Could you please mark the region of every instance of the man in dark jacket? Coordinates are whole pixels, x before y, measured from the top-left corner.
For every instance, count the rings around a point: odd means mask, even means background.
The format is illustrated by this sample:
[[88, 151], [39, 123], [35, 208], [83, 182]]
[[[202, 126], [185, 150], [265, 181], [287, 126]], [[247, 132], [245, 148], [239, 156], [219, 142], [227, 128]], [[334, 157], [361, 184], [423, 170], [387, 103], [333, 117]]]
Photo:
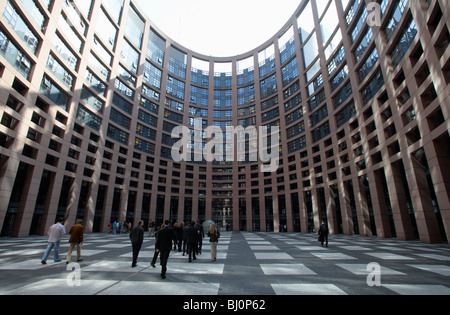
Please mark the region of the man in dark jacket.
[[189, 262], [192, 262], [192, 257], [195, 261], [196, 259], [196, 253], [198, 244], [199, 232], [197, 228], [195, 227], [195, 223], [196, 222], [192, 221], [190, 226], [189, 227], [186, 231], [186, 240], [189, 259]]
[[141, 220], [136, 227], [133, 228], [130, 233], [130, 239], [132, 243], [133, 259], [132, 264], [132, 268], [136, 267], [137, 265], [137, 259], [141, 248], [143, 243], [144, 237], [143, 221]]
[[155, 246], [155, 251], [160, 253], [161, 268], [161, 278], [164, 279], [166, 278], [167, 264], [168, 260], [172, 247], [172, 243], [176, 238], [175, 234], [173, 229], [169, 228], [169, 222], [167, 219], [163, 228], [159, 230]]
[[326, 247], [328, 247], [328, 235], [329, 233], [327, 225], [325, 220], [323, 219], [319, 229], [318, 236], [319, 234], [319, 242], [321, 242], [321, 246], [323, 247], [325, 241], [326, 244]]
[[196, 224], [195, 227], [198, 231], [198, 244], [196, 253], [201, 255], [202, 247], [203, 242], [202, 242], [205, 235], [204, 231], [203, 226], [204, 225], [200, 224], [199, 220], [196, 220]]

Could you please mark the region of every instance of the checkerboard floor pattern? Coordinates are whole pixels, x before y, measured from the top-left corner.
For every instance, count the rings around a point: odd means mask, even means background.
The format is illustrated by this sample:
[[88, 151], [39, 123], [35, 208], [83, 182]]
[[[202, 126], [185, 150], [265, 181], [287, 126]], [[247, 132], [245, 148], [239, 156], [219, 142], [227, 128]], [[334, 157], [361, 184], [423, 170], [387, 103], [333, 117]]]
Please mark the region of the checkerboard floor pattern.
[[[394, 239], [383, 239], [336, 235], [330, 236], [328, 248], [319, 246], [316, 235], [295, 233], [223, 232], [219, 242], [217, 261], [211, 262], [209, 239], [204, 239], [202, 252], [192, 264], [181, 252], [172, 251], [168, 264], [167, 278], [163, 280], [159, 277], [160, 271], [159, 260], [155, 269], [150, 266], [154, 251], [155, 239], [146, 236], [138, 261], [138, 268], [131, 268], [131, 245], [127, 235], [87, 234], [83, 247], [79, 286], [70, 286], [67, 280], [74, 269], [68, 270], [65, 260], [69, 245], [67, 235], [61, 242], [60, 256], [61, 262], [54, 264], [52, 252], [46, 266], [39, 263], [46, 248], [47, 237], [32, 237], [20, 239], [0, 238], [0, 277], [2, 281], [0, 295], [41, 295], [48, 294], [71, 295], [229, 295], [326, 295], [372, 294], [377, 295], [391, 294], [412, 295], [417, 294], [450, 295], [450, 247], [446, 245], [429, 245], [414, 241], [407, 242]], [[381, 286], [368, 286], [367, 281], [370, 272], [367, 266], [371, 263], [378, 263], [381, 268], [380, 280]]]

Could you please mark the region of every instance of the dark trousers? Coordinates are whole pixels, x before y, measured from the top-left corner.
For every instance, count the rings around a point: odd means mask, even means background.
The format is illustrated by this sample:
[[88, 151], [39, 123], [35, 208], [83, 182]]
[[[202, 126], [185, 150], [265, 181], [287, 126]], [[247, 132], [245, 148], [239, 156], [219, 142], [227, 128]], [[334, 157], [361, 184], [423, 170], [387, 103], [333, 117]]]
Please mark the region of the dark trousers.
[[137, 259], [142, 245], [142, 243], [138, 242], [132, 242], [132, 246], [133, 258], [132, 264], [134, 267], [137, 263]]
[[202, 248], [202, 243], [203, 245], [202, 238], [200, 238], [198, 242], [197, 253], [197, 254], [201, 254]]
[[187, 246], [188, 253], [189, 257], [189, 261], [193, 260], [192, 259], [193, 257], [194, 261], [196, 258], [197, 244], [193, 243], [188, 243]]
[[186, 249], [187, 243], [184, 239], [183, 241], [183, 245], [182, 243], [183, 251], [183, 256], [187, 251]]
[[151, 264], [152, 266], [156, 264], [156, 261], [159, 254], [159, 250], [158, 252], [155, 250], [153, 258]]
[[170, 249], [167, 251], [162, 251], [160, 252], [161, 270], [161, 275], [164, 276], [165, 276], [167, 269], [167, 264], [170, 253]]
[[322, 235], [320, 238], [321, 245], [323, 248], [324, 242], [326, 243], [326, 247], [328, 247], [328, 235]]

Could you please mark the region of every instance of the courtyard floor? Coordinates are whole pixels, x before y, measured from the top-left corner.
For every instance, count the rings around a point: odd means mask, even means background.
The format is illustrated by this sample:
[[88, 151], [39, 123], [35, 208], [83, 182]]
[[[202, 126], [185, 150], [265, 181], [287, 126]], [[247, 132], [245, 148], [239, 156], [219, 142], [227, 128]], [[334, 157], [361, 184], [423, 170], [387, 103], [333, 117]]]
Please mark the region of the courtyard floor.
[[[155, 240], [147, 235], [139, 256], [137, 268], [131, 268], [131, 245], [128, 235], [88, 234], [85, 238], [79, 269], [68, 268], [65, 261], [69, 245], [67, 236], [61, 241], [60, 262], [54, 264], [52, 251], [46, 266], [40, 263], [47, 244], [47, 237], [9, 238], [0, 238], [0, 295], [178, 295], [201, 296], [216, 295], [249, 296], [297, 295], [450, 295], [450, 247], [446, 245], [429, 245], [414, 241], [401, 241], [394, 239], [367, 238], [356, 236], [331, 235], [328, 249], [319, 245], [316, 235], [292, 233], [224, 232], [219, 240], [217, 261], [211, 262], [209, 240], [204, 238], [202, 254], [192, 263], [179, 252], [172, 251], [168, 264], [167, 279], [160, 279], [159, 259], [156, 268], [149, 266], [154, 253]], [[77, 259], [75, 250], [71, 261]]]

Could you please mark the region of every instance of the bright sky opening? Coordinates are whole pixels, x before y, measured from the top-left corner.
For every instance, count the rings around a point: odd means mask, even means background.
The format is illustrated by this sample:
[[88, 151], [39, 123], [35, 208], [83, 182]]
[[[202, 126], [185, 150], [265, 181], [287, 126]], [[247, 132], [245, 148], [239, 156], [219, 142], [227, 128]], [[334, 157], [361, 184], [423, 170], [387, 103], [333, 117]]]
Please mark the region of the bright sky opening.
[[153, 24], [175, 41], [189, 49], [201, 54], [217, 57], [229, 57], [245, 53], [261, 45], [277, 33], [293, 14], [302, 0], [284, 0], [278, 1], [266, 0], [135, 0], [143, 10]]

